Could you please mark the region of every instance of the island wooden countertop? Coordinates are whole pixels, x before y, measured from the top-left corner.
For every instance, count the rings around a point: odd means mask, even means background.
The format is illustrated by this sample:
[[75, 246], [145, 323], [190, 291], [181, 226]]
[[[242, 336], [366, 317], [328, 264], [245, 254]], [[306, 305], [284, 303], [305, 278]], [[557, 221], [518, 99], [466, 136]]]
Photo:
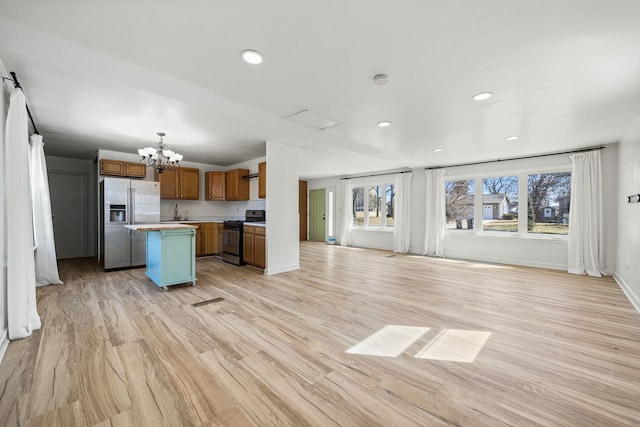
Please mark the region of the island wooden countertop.
[[126, 228], [131, 229], [137, 231], [145, 232], [152, 231], [173, 230], [178, 229], [193, 229], [198, 227], [193, 225], [173, 223], [175, 224], [163, 224], [157, 223], [159, 224], [143, 224], [125, 225]]

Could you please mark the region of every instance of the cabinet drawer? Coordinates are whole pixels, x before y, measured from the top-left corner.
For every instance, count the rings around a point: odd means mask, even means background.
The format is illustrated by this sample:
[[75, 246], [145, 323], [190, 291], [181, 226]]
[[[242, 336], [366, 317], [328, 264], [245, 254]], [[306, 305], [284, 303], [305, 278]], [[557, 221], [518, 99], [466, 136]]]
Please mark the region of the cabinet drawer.
[[266, 227], [255, 226], [254, 228], [255, 230], [255, 234], [258, 235], [265, 235], [266, 233]]
[[251, 233], [251, 234], [255, 233], [255, 226], [250, 226], [244, 225], [244, 233]]

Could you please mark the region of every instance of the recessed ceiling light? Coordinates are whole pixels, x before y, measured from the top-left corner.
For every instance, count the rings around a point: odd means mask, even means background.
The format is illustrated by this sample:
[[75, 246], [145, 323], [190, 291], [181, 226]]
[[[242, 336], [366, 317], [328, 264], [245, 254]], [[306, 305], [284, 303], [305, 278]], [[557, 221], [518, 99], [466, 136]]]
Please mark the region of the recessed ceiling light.
[[492, 95], [492, 93], [490, 92], [481, 92], [483, 93], [479, 93], [473, 96], [473, 100], [479, 101], [489, 99]]
[[510, 141], [516, 140], [520, 137], [516, 136], [509, 136], [505, 138], [505, 140]]
[[391, 125], [391, 122], [389, 121], [381, 121], [376, 124], [380, 127], [387, 127]]
[[433, 149], [433, 152], [442, 152], [443, 150], [443, 148], [437, 148]]
[[262, 54], [260, 52], [253, 50], [245, 50], [241, 52], [241, 56], [245, 62], [255, 65], [260, 64], [263, 60]]

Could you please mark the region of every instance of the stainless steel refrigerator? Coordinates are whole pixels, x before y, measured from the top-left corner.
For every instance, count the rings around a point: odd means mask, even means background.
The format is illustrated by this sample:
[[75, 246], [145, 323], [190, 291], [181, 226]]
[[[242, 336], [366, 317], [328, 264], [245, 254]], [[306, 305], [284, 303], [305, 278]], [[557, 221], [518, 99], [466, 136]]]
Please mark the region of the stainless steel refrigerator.
[[124, 226], [130, 224], [160, 223], [160, 184], [157, 182], [118, 178], [105, 178], [100, 184], [101, 204], [101, 251], [104, 270], [119, 268], [141, 266], [146, 264], [146, 233], [139, 233], [128, 229]]

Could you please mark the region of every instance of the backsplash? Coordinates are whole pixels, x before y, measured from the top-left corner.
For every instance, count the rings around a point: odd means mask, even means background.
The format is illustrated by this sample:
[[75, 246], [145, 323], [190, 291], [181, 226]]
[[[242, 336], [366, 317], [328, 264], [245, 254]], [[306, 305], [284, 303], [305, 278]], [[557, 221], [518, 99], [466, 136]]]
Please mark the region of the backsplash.
[[161, 200], [161, 221], [174, 221], [176, 205], [177, 205], [179, 218], [185, 221], [185, 215], [190, 220], [207, 220], [211, 221], [218, 220], [236, 220], [244, 219], [246, 210], [250, 209], [263, 210], [266, 208], [266, 200], [232, 201], [221, 202], [197, 200]]

